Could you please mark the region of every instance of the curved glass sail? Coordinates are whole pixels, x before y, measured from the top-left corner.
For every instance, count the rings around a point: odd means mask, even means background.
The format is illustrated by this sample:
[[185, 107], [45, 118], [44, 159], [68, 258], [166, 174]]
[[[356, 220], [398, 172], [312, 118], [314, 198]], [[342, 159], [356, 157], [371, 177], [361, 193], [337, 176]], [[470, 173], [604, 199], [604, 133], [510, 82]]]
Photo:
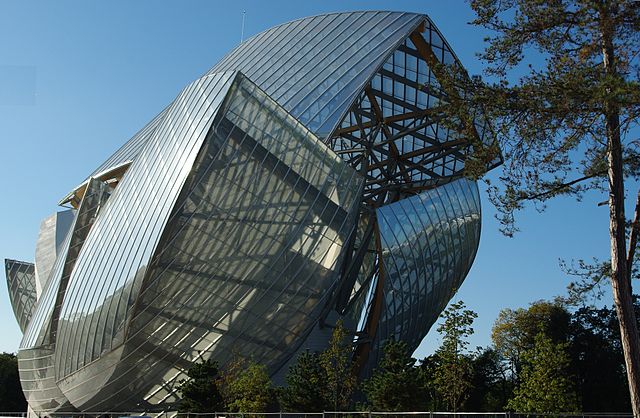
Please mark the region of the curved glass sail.
[[34, 264], [15, 260], [5, 259], [5, 271], [10, 300], [15, 316], [23, 333], [31, 319], [36, 303], [36, 289], [35, 268]]

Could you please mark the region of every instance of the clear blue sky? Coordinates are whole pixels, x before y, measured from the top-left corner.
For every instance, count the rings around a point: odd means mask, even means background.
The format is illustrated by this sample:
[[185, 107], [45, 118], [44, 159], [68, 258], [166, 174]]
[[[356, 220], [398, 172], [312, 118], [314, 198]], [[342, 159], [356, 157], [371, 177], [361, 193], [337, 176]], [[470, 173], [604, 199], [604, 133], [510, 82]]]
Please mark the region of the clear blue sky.
[[[32, 261], [40, 220], [57, 210], [56, 202], [76, 185], [173, 99], [185, 85], [206, 71], [240, 41], [242, 11], [246, 10], [245, 38], [277, 24], [301, 17], [329, 12], [368, 9], [412, 11], [429, 14], [471, 74], [479, 74], [483, 68], [474, 53], [483, 48], [483, 31], [468, 24], [474, 15], [465, 1], [333, 1], [258, 1], [238, 0], [231, 2], [197, 0], [167, 1], [108, 1], [62, 0], [52, 1], [0, 0], [0, 194], [0, 257]], [[522, 232], [513, 239], [502, 237], [493, 216], [493, 209], [483, 193], [483, 229], [480, 247], [474, 266], [457, 296], [479, 314], [472, 346], [489, 344], [491, 327], [500, 309], [527, 306], [530, 302], [564, 293], [568, 279], [558, 268], [558, 258], [608, 257], [608, 209], [595, 205], [606, 197], [589, 195], [580, 205], [568, 199], [555, 201], [543, 215], [530, 208], [519, 217]], [[0, 351], [16, 352], [21, 336], [10, 306], [3, 269], [0, 287]], [[433, 330], [415, 353], [420, 357], [432, 352], [440, 341]]]

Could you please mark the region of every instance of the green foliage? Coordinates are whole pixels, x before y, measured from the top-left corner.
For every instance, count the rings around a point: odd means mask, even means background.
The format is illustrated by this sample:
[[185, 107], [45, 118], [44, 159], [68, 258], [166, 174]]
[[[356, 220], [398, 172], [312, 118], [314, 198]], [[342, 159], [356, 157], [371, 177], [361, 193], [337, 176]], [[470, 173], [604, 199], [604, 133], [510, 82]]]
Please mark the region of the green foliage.
[[264, 412], [268, 410], [273, 401], [273, 391], [271, 382], [266, 367], [263, 365], [250, 361], [235, 377], [228, 382], [225, 389], [227, 410], [233, 412]]
[[[582, 409], [586, 411], [628, 411], [631, 409], [625, 373], [623, 353], [619, 336], [619, 325], [614, 308], [605, 307], [597, 309], [592, 307], [582, 307], [573, 313], [571, 324], [571, 344], [569, 348], [569, 354], [573, 361], [577, 387], [582, 401]], [[635, 306], [637, 319], [640, 312], [640, 305], [636, 302]]]
[[0, 404], [4, 411], [20, 412], [27, 410], [27, 403], [21, 388], [18, 370], [18, 363], [16, 355], [9, 353], [2, 353], [0, 356]]
[[347, 410], [351, 402], [351, 397], [356, 386], [356, 378], [351, 361], [352, 349], [352, 343], [346, 330], [343, 325], [342, 321], [338, 321], [334, 330], [328, 347], [319, 355], [320, 363], [325, 372], [327, 388], [326, 392], [328, 404], [332, 407], [334, 411]]
[[434, 377], [434, 382], [437, 392], [449, 409], [455, 412], [461, 407], [469, 394], [473, 370], [472, 358], [466, 351], [468, 344], [467, 338], [474, 333], [472, 326], [474, 320], [478, 315], [474, 312], [467, 309], [463, 301], [459, 301], [450, 305], [442, 314], [443, 322], [436, 330], [442, 335], [443, 341], [436, 353], [440, 360], [435, 370]]
[[327, 380], [325, 369], [320, 365], [319, 353], [306, 351], [300, 354], [296, 361], [290, 369], [286, 377], [287, 386], [281, 389], [279, 395], [279, 400], [283, 411], [290, 412], [321, 412], [329, 409], [326, 384]]
[[487, 348], [478, 350], [473, 357], [473, 372], [469, 396], [465, 403], [465, 409], [468, 411], [503, 411], [508, 400], [512, 397], [514, 386], [512, 381], [508, 375], [508, 367], [495, 349], [491, 348]]
[[319, 412], [327, 410], [347, 410], [351, 405], [352, 395], [356, 387], [356, 378], [351, 360], [352, 346], [348, 333], [344, 327], [342, 321], [338, 321], [334, 330], [328, 347], [321, 354], [306, 352], [301, 354], [286, 376], [287, 387], [280, 389], [279, 399], [283, 410], [290, 412]]
[[554, 343], [548, 336], [541, 332], [535, 336], [534, 345], [523, 352], [523, 368], [521, 374], [520, 383], [514, 392], [514, 397], [508, 401], [507, 407], [518, 412], [529, 413], [544, 413], [575, 412], [580, 409], [572, 378], [569, 374], [570, 360], [567, 351], [567, 343]]
[[435, 382], [436, 373], [440, 366], [440, 359], [437, 353], [433, 353], [435, 354], [428, 356], [421, 360], [419, 367], [418, 365], [419, 380], [421, 388], [421, 402], [417, 402], [423, 410], [436, 411], [442, 410], [446, 408], [439, 396], [438, 388]]
[[[505, 157], [500, 186], [492, 185], [489, 189], [490, 198], [498, 210], [503, 232], [511, 236], [515, 231], [515, 213], [531, 201], [544, 210], [545, 201], [560, 195], [574, 196], [578, 201], [588, 192], [599, 195], [609, 205], [610, 262], [579, 263], [579, 281], [571, 287], [572, 299], [598, 288], [602, 278], [610, 277], [614, 302], [619, 316], [629, 387], [634, 415], [640, 415], [640, 339], [632, 301], [631, 279], [635, 275], [633, 266], [640, 228], [640, 192], [637, 196], [636, 213], [632, 221], [625, 216], [625, 202], [628, 197], [624, 181], [640, 179], [640, 142], [633, 136], [640, 125], [640, 61], [636, 52], [640, 50], [640, 9], [636, 2], [627, 0], [565, 1], [534, 0], [527, 1], [470, 0], [478, 18], [473, 22], [492, 31], [482, 57], [488, 64], [487, 74], [495, 78], [489, 83], [476, 78], [466, 88], [473, 104], [484, 108], [489, 119], [495, 122], [495, 129]], [[519, 73], [517, 78], [509, 76], [514, 72]]]
[[391, 340], [386, 343], [383, 348], [383, 355], [378, 369], [373, 373], [372, 377], [363, 383], [363, 390], [372, 409], [378, 411], [404, 411], [423, 410], [425, 406], [422, 381], [419, 368], [415, 367], [416, 359], [412, 358], [405, 342], [398, 342]]
[[179, 412], [199, 412], [199, 413], [220, 411], [224, 411], [224, 404], [222, 395], [219, 388], [220, 382], [220, 377], [217, 362], [210, 360], [204, 360], [203, 362], [194, 364], [187, 372], [188, 378], [180, 381], [179, 392], [182, 397], [179, 408]]
[[[423, 359], [418, 366], [404, 342], [389, 341], [383, 348], [383, 355], [379, 367], [361, 386], [368, 402], [365, 409], [395, 412], [420, 410], [495, 411], [515, 409], [519, 412], [602, 411], [629, 411], [630, 403], [626, 385], [622, 349], [618, 334], [618, 324], [614, 309], [585, 307], [570, 312], [558, 302], [537, 301], [526, 308], [502, 311], [493, 329], [494, 347], [469, 352], [467, 339], [473, 332], [472, 326], [476, 315], [460, 302], [451, 305], [442, 315], [444, 319], [438, 330], [444, 334], [442, 346], [432, 355]], [[347, 332], [338, 323], [328, 348], [322, 353], [303, 352], [286, 375], [288, 386], [279, 389], [278, 398], [282, 410], [288, 412], [318, 412], [335, 409], [336, 395], [341, 408], [352, 408], [351, 399], [354, 382], [349, 357], [351, 352]], [[195, 412], [228, 410], [234, 412], [273, 412], [275, 395], [265, 367], [238, 357], [225, 367], [224, 373], [219, 374], [215, 362], [197, 363], [189, 373], [189, 379], [180, 383], [184, 399], [181, 410]], [[636, 302], [636, 310], [640, 312], [640, 305]]]
[[[493, 123], [505, 158], [500, 187], [492, 186], [490, 190], [491, 198], [501, 213], [503, 232], [510, 234], [517, 230], [514, 224], [514, 213], [528, 201], [542, 202], [561, 194], [580, 197], [588, 190], [607, 191], [607, 145], [612, 126], [608, 117], [612, 111], [620, 116], [617, 132], [623, 136], [630, 130], [618, 128], [637, 126], [640, 109], [640, 88], [637, 57], [629, 51], [640, 50], [640, 13], [636, 4], [629, 1], [607, 0], [595, 2], [577, 2], [472, 0], [471, 5], [477, 16], [473, 23], [489, 29], [492, 35], [487, 40], [487, 46], [481, 56], [488, 65], [486, 71], [493, 83], [483, 83], [477, 77], [467, 89], [477, 105], [482, 106]], [[623, 149], [624, 176], [639, 178], [638, 142], [629, 140]], [[603, 35], [613, 41], [614, 66], [605, 67], [603, 56]]]
[[442, 336], [442, 345], [438, 351], [443, 355], [449, 355], [454, 356], [466, 350], [468, 343], [466, 339], [474, 333], [472, 326], [477, 315], [474, 311], [466, 309], [466, 306], [462, 300], [451, 304], [440, 316], [444, 319], [443, 323], [438, 326], [437, 330]]
[[515, 310], [509, 309], [501, 310], [494, 324], [492, 331], [492, 340], [498, 354], [507, 361], [513, 376], [517, 378], [521, 369], [521, 357], [523, 352], [533, 346], [536, 335], [541, 331], [555, 342], [567, 341], [570, 321], [570, 313], [558, 303], [545, 301], [538, 301], [531, 304], [527, 309], [521, 308]]

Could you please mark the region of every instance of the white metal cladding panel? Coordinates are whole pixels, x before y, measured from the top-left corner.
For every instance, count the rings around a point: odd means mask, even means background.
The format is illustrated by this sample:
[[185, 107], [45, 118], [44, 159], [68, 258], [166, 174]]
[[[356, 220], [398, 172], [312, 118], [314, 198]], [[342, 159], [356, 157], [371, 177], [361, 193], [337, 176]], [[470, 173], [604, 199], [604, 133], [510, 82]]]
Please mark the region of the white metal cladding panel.
[[[76, 406], [93, 409], [116, 405], [123, 409], [132, 408], [142, 398], [155, 403], [176, 395], [166, 391], [168, 378], [176, 380], [199, 352], [206, 358], [213, 357], [222, 364], [230, 360], [233, 353], [262, 362], [273, 369], [298, 347], [315, 321], [336, 280], [344, 243], [353, 229], [363, 180], [355, 171], [246, 78], [240, 76], [231, 89], [224, 113], [217, 117], [170, 218], [138, 299], [126, 340], [126, 350], [110, 381], [97, 394], [83, 391], [80, 377], [69, 381], [73, 395], [65, 389]], [[106, 370], [101, 359], [76, 373], [95, 376], [89, 369]]]
[[5, 261], [5, 271], [10, 301], [17, 321], [22, 332], [24, 332], [34, 312], [36, 303], [36, 288], [35, 269], [33, 264], [14, 260], [6, 260]]
[[479, 243], [481, 218], [479, 194], [476, 182], [463, 178], [378, 209], [377, 213], [383, 250], [384, 276], [384, 297], [383, 308], [369, 359], [368, 370], [376, 364], [384, 342], [390, 338], [407, 342], [411, 351], [417, 347], [466, 276], [475, 257]]
[[54, 353], [53, 349], [47, 348], [37, 348], [35, 349], [20, 350], [18, 354], [18, 365], [22, 390], [29, 405], [34, 411], [50, 411], [71, 410], [73, 409], [66, 398], [57, 385], [55, 380], [54, 365]]
[[[316, 134], [328, 134], [353, 101], [363, 85], [394, 49], [426, 16], [412, 13], [367, 11], [369, 12], [335, 13], [301, 19], [269, 29], [247, 40], [229, 53], [207, 73], [212, 74], [223, 71], [239, 70], [246, 75], [294, 116], [299, 119]], [[94, 175], [128, 161], [133, 161], [164, 116], [168, 108], [162, 112], [94, 171]]]
[[54, 263], [56, 259], [56, 223], [57, 217], [55, 213], [41, 221], [36, 243], [35, 258], [36, 291], [38, 300], [42, 294]]
[[251, 38], [236, 48], [214, 67], [211, 72], [234, 69], [241, 71], [289, 112], [317, 135], [326, 135], [336, 126], [366, 82], [393, 51], [427, 16], [418, 14], [397, 12], [351, 12], [316, 16], [295, 21], [272, 28]]
[[[130, 297], [136, 294], [135, 287], [139, 285], [173, 206], [209, 129], [211, 121], [223, 99], [235, 73], [227, 72], [203, 77], [188, 85], [168, 109], [162, 120], [102, 210], [87, 239], [71, 276], [60, 318], [57, 342], [57, 350], [64, 354], [56, 365], [56, 375], [59, 379], [71, 373], [123, 343], [128, 308], [133, 301]], [[99, 349], [94, 351], [95, 338], [103, 339]]]
[[36, 292], [38, 300], [42, 294], [57, 256], [57, 221], [58, 215], [55, 213], [42, 220], [40, 227], [36, 244], [35, 257]]
[[[60, 248], [50, 274], [51, 280], [47, 280], [45, 287], [38, 301], [34, 314], [25, 331], [19, 348], [20, 350], [34, 348], [49, 344], [49, 335], [51, 320], [51, 316], [59, 288], [59, 280], [69, 246], [72, 234], [68, 233]], [[71, 230], [75, 227], [72, 225]]]
[[[58, 255], [52, 268], [41, 298], [37, 306], [34, 318], [23, 338], [20, 348], [24, 349], [45, 346], [56, 342], [50, 337], [56, 333], [57, 315], [65, 293], [67, 282], [81, 248], [101, 205], [107, 197], [110, 190], [105, 184], [91, 177], [80, 205], [64, 240], [58, 249]], [[55, 308], [58, 308], [54, 317]]]

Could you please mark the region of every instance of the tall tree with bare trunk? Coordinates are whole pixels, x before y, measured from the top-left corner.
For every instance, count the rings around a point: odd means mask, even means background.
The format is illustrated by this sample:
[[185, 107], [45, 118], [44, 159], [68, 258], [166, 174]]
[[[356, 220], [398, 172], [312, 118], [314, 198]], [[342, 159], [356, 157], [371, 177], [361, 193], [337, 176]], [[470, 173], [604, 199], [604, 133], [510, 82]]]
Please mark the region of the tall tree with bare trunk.
[[[485, 81], [479, 78], [451, 77], [453, 81], [466, 84], [464, 97], [485, 109], [487, 117], [495, 122], [496, 136], [505, 156], [500, 181], [489, 185], [490, 196], [499, 211], [504, 233], [510, 235], [515, 232], [514, 213], [530, 202], [542, 208], [546, 201], [560, 195], [574, 196], [579, 199], [587, 192], [601, 192], [609, 207], [610, 261], [597, 267], [601, 275], [609, 278], [619, 323], [634, 417], [640, 417], [640, 342], [632, 301], [632, 271], [639, 229], [640, 193], [633, 219], [625, 218], [626, 184], [637, 189], [640, 170], [639, 141], [637, 137], [640, 106], [640, 3], [632, 0], [470, 0], [471, 5], [477, 16], [473, 23], [490, 30], [487, 45], [481, 57], [487, 64]], [[481, 172], [473, 172], [482, 164], [469, 164], [468, 176], [480, 176]]]

